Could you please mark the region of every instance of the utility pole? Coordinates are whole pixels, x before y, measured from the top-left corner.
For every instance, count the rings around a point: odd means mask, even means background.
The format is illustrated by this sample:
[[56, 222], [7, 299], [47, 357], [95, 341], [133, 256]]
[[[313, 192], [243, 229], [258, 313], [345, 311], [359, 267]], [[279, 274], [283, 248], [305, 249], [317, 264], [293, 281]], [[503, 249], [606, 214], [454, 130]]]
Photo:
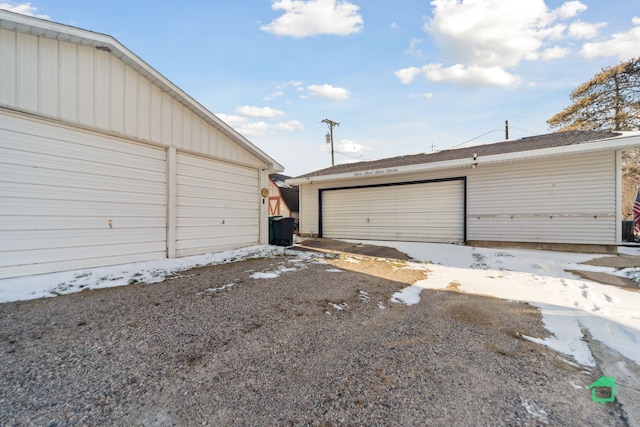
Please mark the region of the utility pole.
[[333, 133], [333, 127], [335, 126], [339, 126], [339, 123], [328, 119], [323, 119], [322, 122], [327, 124], [328, 126], [330, 131], [329, 136], [329, 141], [327, 141], [331, 143], [331, 152], [332, 166], [336, 165], [335, 164], [334, 159], [334, 154]]
[[509, 124], [507, 119], [505, 122], [505, 140], [509, 140]]

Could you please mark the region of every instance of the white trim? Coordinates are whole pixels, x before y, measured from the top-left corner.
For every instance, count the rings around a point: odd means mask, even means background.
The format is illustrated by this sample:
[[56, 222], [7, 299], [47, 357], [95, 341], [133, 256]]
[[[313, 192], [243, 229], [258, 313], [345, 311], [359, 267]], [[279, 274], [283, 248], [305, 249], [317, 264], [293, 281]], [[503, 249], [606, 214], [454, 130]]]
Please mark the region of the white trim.
[[616, 153], [615, 162], [616, 166], [615, 187], [616, 196], [615, 199], [615, 214], [616, 218], [615, 223], [615, 232], [617, 245], [622, 245], [622, 151], [618, 150]]
[[167, 258], [171, 259], [176, 258], [176, 238], [177, 198], [177, 188], [176, 184], [177, 180], [177, 152], [176, 147], [167, 147], [167, 221]]

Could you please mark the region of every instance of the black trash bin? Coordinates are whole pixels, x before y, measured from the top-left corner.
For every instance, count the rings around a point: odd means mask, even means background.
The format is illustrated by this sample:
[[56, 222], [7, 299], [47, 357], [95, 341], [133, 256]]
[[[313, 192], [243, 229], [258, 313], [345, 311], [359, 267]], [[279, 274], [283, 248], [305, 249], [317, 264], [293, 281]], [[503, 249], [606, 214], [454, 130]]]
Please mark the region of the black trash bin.
[[288, 217], [281, 217], [279, 218], [273, 218], [272, 222], [273, 230], [273, 242], [271, 243], [280, 246], [290, 246], [293, 244], [294, 218]]
[[275, 242], [274, 223], [274, 219], [275, 220], [283, 217], [279, 215], [277, 216], [270, 216], [269, 219], [269, 244], [274, 246]]
[[632, 220], [623, 220], [622, 223], [622, 241], [627, 242], [634, 242], [635, 240], [634, 229], [634, 221]]

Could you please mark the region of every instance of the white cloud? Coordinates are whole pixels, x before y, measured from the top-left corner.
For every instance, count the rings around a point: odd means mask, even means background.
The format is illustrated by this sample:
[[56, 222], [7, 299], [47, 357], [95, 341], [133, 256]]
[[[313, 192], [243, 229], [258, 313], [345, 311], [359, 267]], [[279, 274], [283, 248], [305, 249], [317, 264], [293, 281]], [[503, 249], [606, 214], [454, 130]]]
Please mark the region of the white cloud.
[[412, 67], [397, 71], [396, 74], [403, 84], [409, 84], [416, 76], [421, 75], [426, 79], [433, 82], [446, 82], [453, 83], [465, 86], [475, 86], [486, 85], [507, 87], [516, 85], [520, 83], [520, 77], [512, 74], [499, 67], [492, 67], [466, 66], [462, 64], [456, 64], [445, 68], [442, 64], [428, 64], [420, 68]]
[[303, 124], [300, 121], [296, 120], [291, 120], [293, 121], [277, 123], [273, 128], [276, 130], [287, 131], [303, 130], [304, 128]]
[[409, 45], [405, 51], [405, 54], [421, 58], [425, 57], [423, 53], [419, 47], [419, 45], [423, 43], [423, 40], [415, 37], [410, 39]]
[[570, 1], [564, 3], [558, 8], [551, 12], [551, 18], [567, 19], [575, 16], [582, 12], [587, 11], [587, 6], [579, 1]]
[[567, 24], [561, 21], [571, 19], [588, 8], [581, 1], [567, 1], [555, 9], [549, 9], [544, 0], [521, 0], [515, 1], [493, 0], [432, 0], [432, 17], [426, 21], [423, 28], [431, 37], [450, 65], [430, 63], [420, 68], [410, 67], [396, 71], [396, 75], [402, 83], [409, 83], [419, 74], [429, 80], [439, 82], [449, 82], [466, 85], [482, 85], [511, 86], [519, 84], [522, 79], [509, 70], [526, 60], [549, 59], [559, 58], [567, 55], [569, 51], [560, 46], [550, 46], [551, 42], [566, 38]]
[[433, 93], [420, 93], [422, 94], [418, 94], [410, 95], [411, 98], [417, 98], [432, 99], [433, 97]]
[[399, 80], [404, 84], [409, 84], [416, 77], [421, 74], [421, 69], [416, 67], [409, 67], [396, 71], [394, 73]]
[[569, 49], [557, 46], [555, 46], [544, 50], [541, 54], [541, 58], [545, 60], [550, 60], [562, 58], [566, 57], [569, 53]]
[[617, 56], [619, 60], [624, 61], [638, 56], [638, 46], [640, 46], [640, 17], [633, 17], [632, 22], [635, 26], [626, 33], [616, 33], [612, 35], [610, 39], [605, 41], [588, 43], [584, 44], [580, 52], [583, 57], [590, 59], [598, 57], [610, 57]]
[[236, 115], [230, 115], [223, 113], [217, 113], [216, 116], [232, 127], [235, 127], [243, 124], [248, 122], [248, 118], [240, 116]]
[[592, 39], [598, 36], [599, 30], [607, 25], [606, 23], [589, 23], [581, 21], [576, 21], [570, 25], [568, 33], [570, 37], [578, 39]]
[[269, 107], [265, 107], [249, 106], [248, 105], [240, 107], [235, 111], [239, 114], [250, 117], [273, 118], [278, 117], [284, 115], [284, 111], [273, 109]]
[[358, 13], [359, 7], [346, 1], [336, 0], [276, 0], [272, 5], [272, 10], [283, 10], [284, 14], [267, 25], [261, 27], [261, 30], [278, 35], [299, 38], [323, 34], [339, 35], [343, 36], [362, 31], [363, 19]]
[[238, 127], [235, 127], [236, 130], [245, 136], [251, 137], [264, 135], [270, 127], [270, 125], [262, 121], [257, 122], [248, 122]]
[[284, 92], [280, 91], [278, 91], [264, 97], [263, 100], [267, 101], [275, 99], [284, 95]]
[[30, 2], [22, 3], [12, 3], [4, 2], [0, 4], [0, 9], [6, 10], [17, 13], [44, 19], [50, 20], [50, 16], [43, 14], [37, 14], [38, 7], [32, 6]]
[[344, 139], [339, 142], [335, 148], [335, 150], [343, 153], [354, 154], [361, 154], [374, 149], [371, 147], [365, 146], [356, 142], [348, 139]]
[[337, 87], [327, 84], [321, 85], [311, 85], [306, 87], [311, 93], [314, 96], [320, 97], [332, 100], [346, 100], [349, 96], [349, 91], [343, 88]]

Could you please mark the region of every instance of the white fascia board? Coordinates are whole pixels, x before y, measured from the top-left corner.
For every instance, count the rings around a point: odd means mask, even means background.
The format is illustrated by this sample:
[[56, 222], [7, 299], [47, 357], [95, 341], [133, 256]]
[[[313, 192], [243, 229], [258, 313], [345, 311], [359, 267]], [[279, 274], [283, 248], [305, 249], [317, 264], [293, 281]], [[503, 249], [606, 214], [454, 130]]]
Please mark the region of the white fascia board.
[[478, 156], [474, 161], [473, 157], [430, 163], [423, 163], [411, 165], [377, 169], [372, 169], [360, 171], [329, 175], [322, 175], [310, 177], [287, 179], [285, 183], [295, 185], [302, 185], [314, 182], [324, 182], [348, 179], [352, 180], [392, 174], [401, 174], [442, 169], [470, 167], [474, 164], [478, 165], [523, 160], [544, 157], [556, 156], [601, 151], [614, 151], [632, 148], [640, 148], [640, 132], [629, 132], [617, 137], [565, 146], [484, 156]]
[[212, 113], [198, 102], [114, 38], [108, 35], [19, 14], [0, 9], [0, 28], [11, 30], [48, 38], [94, 47], [98, 49], [108, 51], [155, 84], [172, 97], [243, 147], [266, 164], [269, 171], [276, 172], [283, 172], [285, 168], [253, 144], [238, 132]]

